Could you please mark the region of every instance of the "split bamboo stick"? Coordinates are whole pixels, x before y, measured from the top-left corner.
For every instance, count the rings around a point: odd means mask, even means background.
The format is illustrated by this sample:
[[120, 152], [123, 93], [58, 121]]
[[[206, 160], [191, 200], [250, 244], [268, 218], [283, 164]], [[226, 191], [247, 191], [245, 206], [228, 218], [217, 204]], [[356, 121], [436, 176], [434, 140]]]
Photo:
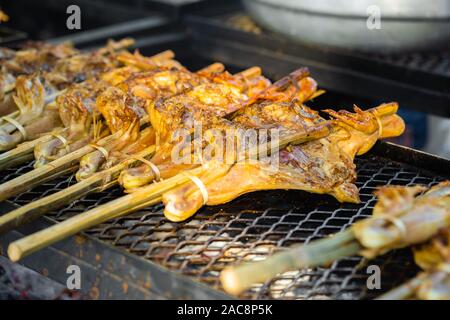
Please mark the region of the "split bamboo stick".
[[[137, 190], [133, 193], [124, 196], [86, 212], [73, 217], [63, 222], [11, 243], [8, 249], [8, 254], [12, 261], [16, 261], [38, 250], [51, 244], [108, 220], [120, 217], [160, 202], [163, 194], [173, 189], [190, 181], [190, 176], [197, 176], [212, 168], [207, 166], [208, 164], [184, 172], [165, 180], [148, 185]], [[270, 143], [256, 146], [258, 151], [252, 150], [245, 150], [245, 154], [258, 154], [259, 151], [267, 155], [267, 150], [271, 153], [290, 144], [298, 144], [316, 138], [320, 135], [327, 135], [329, 131], [328, 123], [317, 127], [314, 132], [303, 133], [292, 133], [281, 137], [277, 146]], [[225, 164], [230, 167], [234, 164]]]

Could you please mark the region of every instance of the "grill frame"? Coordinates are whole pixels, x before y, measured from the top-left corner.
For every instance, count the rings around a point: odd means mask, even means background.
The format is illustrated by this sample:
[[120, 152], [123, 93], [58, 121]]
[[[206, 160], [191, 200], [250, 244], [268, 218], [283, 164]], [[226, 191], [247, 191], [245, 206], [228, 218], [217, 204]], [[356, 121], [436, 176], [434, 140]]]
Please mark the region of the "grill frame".
[[[82, 265], [84, 287], [82, 292], [92, 298], [171, 299], [231, 299], [210, 282], [217, 284], [217, 278], [200, 278], [148, 256], [137, 255], [135, 251], [125, 249], [123, 243], [111, 243], [107, 233], [119, 229], [125, 225], [138, 229], [143, 227], [149, 238], [154, 233], [147, 228], [154, 228], [154, 219], [166, 225], [161, 213], [154, 207], [145, 210], [144, 216], [138, 213], [108, 222], [81, 234], [55, 244], [24, 259], [22, 264], [64, 284], [68, 275], [64, 272], [69, 264]], [[375, 185], [365, 185], [362, 189], [362, 204], [356, 209], [350, 204], [340, 205], [329, 196], [318, 196], [299, 191], [274, 191], [250, 194], [225, 205], [205, 208], [187, 223], [178, 226], [178, 232], [185, 230], [201, 230], [218, 225], [215, 241], [220, 240], [221, 221], [245, 224], [240, 227], [226, 225], [229, 232], [236, 231], [239, 235], [233, 238], [231, 247], [247, 247], [235, 239], [250, 240], [260, 233], [257, 229], [263, 227], [277, 233], [276, 229], [284, 224], [293, 229], [288, 231], [296, 236], [284, 240], [284, 246], [317, 239], [345, 228], [358, 219], [370, 215], [370, 208], [374, 203], [374, 198], [368, 193]], [[260, 290], [252, 294], [247, 293], [239, 297], [256, 299], [283, 298], [320, 299], [324, 298], [345, 299], [372, 298], [407, 279], [417, 271], [406, 248], [376, 259], [374, 263], [380, 263], [387, 277], [383, 278], [382, 291], [367, 292], [362, 289], [368, 275], [354, 267], [360, 263], [360, 258], [354, 257], [343, 259], [332, 264], [330, 268], [320, 267], [295, 274], [294, 288], [301, 287], [295, 296], [269, 296], [260, 292], [266, 292], [268, 283]], [[431, 180], [423, 181], [416, 179], [415, 183], [426, 182], [433, 184], [445, 178], [450, 178], [450, 161], [408, 148], [380, 141], [369, 153], [356, 161], [361, 179], [370, 174], [361, 171], [361, 162], [379, 171], [377, 160], [383, 159], [391, 164], [387, 168], [396, 178], [396, 183], [411, 183], [403, 176], [415, 168], [428, 174]], [[4, 251], [11, 241], [55, 223], [57, 216], [52, 214], [0, 237], [0, 251]], [[174, 240], [162, 241], [159, 249], [175, 244], [174, 256], [183, 255], [180, 245], [205, 246], [204, 240], [191, 241], [180, 236], [180, 241]], [[8, 201], [0, 206], [3, 212], [26, 202], [27, 192], [18, 196], [15, 203]], [[118, 190], [87, 195], [94, 206], [101, 198], [121, 194]], [[311, 206], [302, 212], [297, 208], [286, 209], [288, 201], [297, 198]], [[331, 205], [336, 208], [331, 216], [322, 207]], [[271, 199], [274, 210], [267, 210], [267, 199]], [[50, 182], [42, 187], [47, 193], [54, 182]], [[60, 188], [68, 182], [64, 179], [58, 179]], [[194, 221], [202, 221], [205, 223], [185, 227]], [[344, 224], [332, 225], [340, 219], [344, 219]], [[304, 224], [293, 228], [292, 224], [299, 221]], [[164, 227], [159, 224], [157, 232], [164, 232]], [[213, 269], [221, 269], [224, 265], [212, 265]], [[99, 235], [99, 230], [103, 230], [103, 237]], [[255, 216], [255, 211], [264, 213]], [[58, 211], [67, 213], [70, 209]], [[235, 219], [228, 214], [233, 212]], [[361, 180], [356, 183], [361, 187]], [[273, 221], [277, 216], [280, 221]], [[251, 256], [255, 251], [249, 250]], [[38, 197], [42, 193], [33, 194]], [[212, 244], [210, 239], [206, 245]], [[401, 268], [408, 266], [407, 270]]]

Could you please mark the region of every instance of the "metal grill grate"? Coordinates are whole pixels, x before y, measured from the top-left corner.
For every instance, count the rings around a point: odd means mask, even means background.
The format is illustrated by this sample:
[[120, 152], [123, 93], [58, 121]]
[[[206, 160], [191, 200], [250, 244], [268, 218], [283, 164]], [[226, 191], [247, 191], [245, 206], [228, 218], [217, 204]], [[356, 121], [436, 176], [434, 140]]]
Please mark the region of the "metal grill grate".
[[[359, 219], [369, 216], [376, 201], [373, 192], [377, 186], [389, 184], [406, 185], [419, 184], [432, 185], [443, 179], [430, 172], [374, 155], [356, 159], [358, 171], [358, 185], [362, 202], [358, 204], [340, 204], [330, 197], [323, 195], [314, 195], [299, 191], [275, 191], [252, 193], [221, 206], [204, 208], [189, 221], [182, 223], [172, 223], [163, 218], [161, 205], [149, 208], [140, 212], [104, 223], [88, 231], [90, 235], [176, 271], [219, 289], [218, 273], [226, 266], [237, 262], [261, 259], [276, 251], [293, 244], [308, 242], [343, 230]], [[409, 250], [399, 250], [369, 262], [380, 266], [382, 273], [382, 290], [367, 291], [366, 281], [368, 277], [364, 261], [357, 257], [342, 259], [329, 266], [285, 273], [268, 283], [256, 286], [244, 294], [242, 298], [276, 299], [365, 299], [372, 298], [406, 280], [417, 272], [411, 257]], [[118, 197], [122, 194], [118, 187], [109, 191], [89, 195], [54, 213], [48, 216], [60, 221]], [[47, 183], [10, 200], [21, 206], [76, 182], [71, 177], [66, 177]], [[0, 176], [2, 182], [12, 178], [32, 168], [31, 164], [19, 169], [5, 170]]]

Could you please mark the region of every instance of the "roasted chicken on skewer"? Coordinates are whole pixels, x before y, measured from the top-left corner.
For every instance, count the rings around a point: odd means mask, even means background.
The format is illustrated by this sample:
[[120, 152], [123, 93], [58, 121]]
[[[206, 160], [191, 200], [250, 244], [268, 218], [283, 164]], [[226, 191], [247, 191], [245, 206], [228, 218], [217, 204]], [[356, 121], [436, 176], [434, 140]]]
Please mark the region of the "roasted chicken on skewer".
[[[52, 104], [48, 105], [51, 102], [66, 88], [71, 84], [83, 81], [87, 79], [95, 79], [100, 74], [117, 67], [119, 63], [115, 57], [115, 52], [132, 44], [133, 40], [125, 39], [119, 42], [109, 42], [107, 46], [96, 51], [74, 55], [67, 58], [58, 60], [50, 71], [41, 70], [40, 72], [29, 75], [22, 75], [17, 78], [15, 85], [15, 93], [13, 98], [19, 110], [18, 114], [13, 116], [5, 117], [6, 122], [0, 125], [0, 149], [5, 150], [11, 149], [24, 140], [33, 139], [35, 135], [48, 132], [48, 128], [52, 128], [53, 120], [58, 117], [57, 109]], [[36, 126], [29, 128], [26, 127], [40, 117], [43, 124], [38, 131]], [[45, 118], [49, 118], [49, 124], [45, 124]]]
[[[127, 79], [144, 70], [164, 70], [174, 68], [181, 68], [178, 62], [172, 59], [174, 55], [172, 51], [165, 51], [147, 59], [147, 65], [141, 69], [129, 64], [131, 59], [127, 53], [120, 54], [116, 57], [118, 61], [128, 65], [104, 73], [93, 79], [72, 86], [63, 94], [58, 97], [56, 101], [62, 121], [66, 130], [58, 136], [51, 140], [37, 145], [35, 151], [36, 162], [35, 167], [42, 165], [93, 142], [107, 135], [122, 130], [124, 135], [130, 127], [130, 121], [134, 120], [134, 125], [139, 130], [139, 119], [145, 117], [145, 112], [136, 95], [128, 96], [117, 87]], [[137, 52], [134, 57], [142, 59]], [[126, 103], [133, 104], [130, 108]]]
[[[189, 179], [184, 174], [178, 175], [161, 182], [150, 185], [141, 189], [135, 193], [119, 199], [107, 205], [108, 209], [100, 207], [96, 210], [75, 217], [75, 221], [71, 221], [64, 225], [59, 227], [61, 230], [53, 232], [55, 230], [46, 230], [46, 239], [42, 243], [40, 240], [32, 241], [36, 246], [29, 251], [28, 249], [21, 253], [27, 254], [39, 248], [71, 234], [117, 215], [122, 215], [138, 209], [142, 207], [161, 200], [161, 195], [166, 191], [181, 183], [185, 183]], [[294, 132], [280, 140], [280, 145], [275, 146], [276, 149], [281, 146], [285, 146], [290, 143], [298, 143], [312, 138], [302, 132], [296, 133]], [[291, 84], [285, 92], [299, 91], [298, 84]], [[188, 171], [191, 174], [199, 174], [206, 167], [202, 167]], [[279, 97], [281, 92], [277, 92], [275, 89], [273, 95]], [[268, 89], [267, 94], [272, 89], [278, 87], [276, 83], [275, 85]], [[37, 210], [46, 205], [43, 203]], [[294, 86], [296, 90], [288, 90]], [[109, 212], [110, 207], [115, 212]], [[290, 94], [291, 98], [297, 96]], [[85, 180], [93, 179], [95, 176]], [[40, 235], [36, 234], [39, 239]]]
[[272, 278], [279, 274], [287, 271], [326, 264], [344, 257], [359, 254], [370, 259], [394, 249], [422, 243], [437, 235], [442, 228], [448, 228], [450, 224], [450, 182], [446, 181], [431, 188], [420, 186], [407, 187], [397, 186], [388, 186], [382, 187], [377, 191], [378, 201], [373, 210], [373, 217], [358, 221], [347, 230], [329, 238], [316, 241], [307, 245], [300, 245], [279, 253], [262, 261], [225, 269], [221, 275], [221, 281], [226, 291], [233, 294], [238, 294], [256, 283], [263, 282]]
[[[102, 148], [106, 145], [111, 144], [123, 135], [127, 128], [123, 128], [125, 131], [121, 130], [116, 131], [109, 135], [97, 141], [91, 140], [97, 136], [89, 137], [82, 143], [78, 140], [69, 145], [69, 140], [60, 134], [54, 138], [66, 144], [63, 148], [66, 150], [75, 146], [80, 147], [80, 144], [85, 146], [70, 153], [51, 162], [41, 166], [21, 176], [0, 185], [0, 190], [2, 190], [2, 196], [6, 199], [12, 195], [17, 194], [33, 186], [38, 185], [58, 175], [62, 174], [68, 170], [73, 170], [78, 165], [80, 158], [96, 149]], [[81, 105], [74, 103], [71, 115], [66, 112], [66, 116], [70, 119], [75, 119], [74, 125], [69, 128], [75, 131], [80, 127], [82, 132], [84, 122], [90, 123], [96, 117], [91, 117], [91, 111], [97, 110], [95, 101], [88, 99], [82, 99]], [[104, 122], [98, 122], [98, 125], [92, 125], [92, 132], [98, 132], [102, 133], [104, 127], [109, 133], [109, 129]], [[20, 151], [21, 156], [26, 152]], [[164, 59], [161, 63], [163, 63], [168, 59]], [[155, 63], [152, 68], [156, 68]], [[83, 145], [90, 142], [92, 144]], [[53, 140], [48, 141], [50, 144]], [[56, 147], [60, 146], [56, 143]], [[98, 115], [102, 114], [99, 111]], [[39, 162], [42, 159], [38, 158]], [[72, 122], [67, 123], [72, 124]]]
[[[264, 88], [262, 81], [267, 85], [268, 81], [260, 75], [260, 70], [250, 69], [234, 76], [223, 72], [223, 64], [214, 64], [193, 74], [182, 68], [156, 69], [149, 72], [138, 73], [111, 88], [120, 88], [124, 86], [127, 90], [119, 91], [119, 95], [126, 93], [128, 99], [119, 99], [120, 102], [126, 101], [130, 103], [128, 108], [137, 108], [141, 110], [140, 106], [150, 105], [157, 99], [163, 99], [178, 94], [186, 98], [190, 91], [206, 83], [215, 84], [219, 87], [227, 83], [224, 79], [228, 79], [230, 85], [236, 86], [236, 79], [248, 78], [244, 87], [243, 79], [241, 85], [252, 98], [256, 93], [255, 87]], [[34, 217], [44, 213], [48, 210], [59, 206], [85, 193], [97, 190], [101, 187], [105, 187], [103, 182], [108, 181], [108, 186], [116, 180], [118, 173], [132, 163], [136, 162], [153, 153], [154, 149], [148, 146], [155, 143], [155, 133], [153, 128], [148, 128], [137, 134], [137, 142], [130, 133], [124, 138], [128, 147], [122, 148], [125, 143], [118, 143], [122, 137], [105, 148], [109, 147], [107, 152], [112, 154], [110, 158], [103, 166], [102, 170], [113, 166], [110, 170], [106, 170], [90, 178], [84, 176], [76, 175], [81, 179], [89, 180], [69, 188], [49, 197], [43, 199], [1, 217], [0, 230], [6, 230], [13, 226], [29, 220]], [[122, 124], [118, 121], [124, 121], [123, 117], [117, 118], [121, 108], [117, 109], [110, 109], [108, 119], [115, 125]], [[89, 155], [88, 159], [98, 159], [98, 153], [94, 152]], [[129, 121], [130, 125], [137, 122], [139, 116], [135, 116], [136, 120]], [[97, 99], [101, 109], [103, 104], [102, 99]], [[115, 165], [123, 159], [124, 163]], [[117, 148], [112, 150], [111, 145]], [[119, 145], [121, 150], [116, 150]], [[132, 153], [139, 153], [137, 156]], [[256, 77], [260, 81], [255, 81]], [[119, 107], [128, 107], [123, 105]]]

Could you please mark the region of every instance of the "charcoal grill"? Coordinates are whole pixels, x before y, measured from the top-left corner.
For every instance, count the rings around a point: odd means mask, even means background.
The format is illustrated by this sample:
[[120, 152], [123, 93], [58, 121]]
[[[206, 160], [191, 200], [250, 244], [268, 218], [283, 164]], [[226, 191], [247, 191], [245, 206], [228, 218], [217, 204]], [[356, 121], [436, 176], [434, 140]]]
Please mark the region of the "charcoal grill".
[[[182, 223], [171, 223], [164, 218], [161, 205], [154, 206], [128, 216], [109, 221], [24, 259], [23, 264], [61, 282], [66, 281], [66, 265], [77, 264], [84, 270], [83, 279], [87, 292], [93, 298], [207, 298], [211, 299], [228, 298], [221, 290], [218, 275], [225, 266], [235, 263], [259, 259], [294, 244], [309, 242], [343, 230], [358, 220], [369, 216], [376, 201], [373, 192], [377, 186], [424, 184], [430, 186], [450, 177], [450, 161], [389, 143], [378, 143], [370, 153], [356, 159], [358, 178], [357, 182], [362, 200], [360, 204], [339, 204], [329, 196], [315, 195], [299, 191], [276, 191], [251, 193], [225, 205], [204, 208], [190, 220]], [[368, 276], [362, 258], [354, 257], [342, 259], [329, 266], [285, 273], [267, 283], [254, 287], [243, 294], [240, 298], [259, 299], [370, 299], [403, 282], [418, 272], [408, 249], [395, 251], [368, 263], [380, 266], [382, 273], [382, 290], [368, 290], [366, 284]], [[49, 214], [38, 222], [11, 232], [0, 239], [3, 249], [11, 241], [53, 223], [59, 222], [114, 199], [122, 194], [119, 187], [111, 190], [86, 196], [63, 209]], [[66, 187], [75, 182], [71, 177], [62, 177], [15, 197], [2, 206], [4, 210], [25, 204]], [[31, 169], [32, 163], [20, 168], [8, 169], [1, 174], [1, 182], [5, 181]]]
[[[411, 149], [380, 141], [369, 153], [356, 159], [358, 178], [357, 182], [362, 200], [361, 204], [340, 204], [330, 196], [312, 194], [300, 191], [271, 191], [248, 194], [224, 205], [204, 208], [188, 221], [180, 223], [171, 223], [164, 218], [161, 205], [150, 207], [133, 214], [109, 221], [75, 236], [55, 244], [23, 259], [22, 264], [62, 284], [67, 281], [67, 265], [76, 264], [82, 269], [82, 293], [94, 299], [132, 298], [137, 299], [148, 298], [225, 299], [232, 298], [223, 292], [218, 279], [219, 272], [225, 267], [239, 262], [257, 260], [295, 244], [309, 242], [343, 230], [358, 220], [369, 216], [376, 200], [373, 193], [377, 186], [424, 184], [430, 186], [450, 177], [450, 161]], [[418, 270], [413, 262], [409, 249], [393, 251], [368, 263], [357, 257], [343, 258], [329, 266], [289, 272], [281, 275], [271, 281], [254, 287], [242, 294], [239, 298], [260, 299], [371, 299], [412, 277]], [[326, 95], [337, 105], [342, 101], [335, 91], [342, 91], [336, 81], [336, 68], [307, 59], [294, 59], [282, 53], [276, 54], [261, 49], [261, 54], [251, 56], [248, 47], [244, 49], [231, 40], [251, 38], [266, 47], [275, 45], [265, 36], [259, 38], [227, 27], [204, 30], [201, 36], [197, 28], [205, 25], [204, 17], [190, 17], [190, 38], [177, 30], [145, 36], [145, 30], [139, 30], [137, 46], [143, 54], [149, 55], [165, 49], [173, 49], [183, 64], [193, 70], [198, 69], [217, 59], [226, 62], [233, 71], [259, 64], [270, 77], [277, 78], [304, 64], [311, 68], [313, 76], [332, 90]], [[5, 253], [8, 244], [12, 241], [114, 199], [123, 194], [119, 187], [106, 191], [89, 195], [28, 225], [0, 236], [0, 253]], [[75, 183], [73, 176], [65, 176], [46, 183], [0, 204], [0, 214], [65, 188]], [[368, 290], [366, 284], [367, 277], [366, 264], [377, 264], [382, 270], [381, 290]], [[0, 172], [0, 184], [32, 169], [32, 163]], [[378, 78], [375, 82], [383, 86], [371, 88], [386, 99], [393, 90], [382, 91], [392, 85], [397, 88], [395, 83]], [[426, 74], [449, 80], [439, 73], [433, 74], [427, 69]], [[377, 68], [359, 62], [368, 72]], [[438, 105], [437, 113], [445, 114], [448, 110]], [[97, 37], [92, 46], [103, 44]], [[343, 56], [337, 55], [336, 59], [342, 62]], [[374, 95], [368, 94], [365, 98], [374, 99]], [[359, 75], [352, 75], [352, 79], [358, 79]], [[210, 36], [221, 35], [215, 40]], [[334, 55], [329, 55], [328, 60], [334, 59]]]

